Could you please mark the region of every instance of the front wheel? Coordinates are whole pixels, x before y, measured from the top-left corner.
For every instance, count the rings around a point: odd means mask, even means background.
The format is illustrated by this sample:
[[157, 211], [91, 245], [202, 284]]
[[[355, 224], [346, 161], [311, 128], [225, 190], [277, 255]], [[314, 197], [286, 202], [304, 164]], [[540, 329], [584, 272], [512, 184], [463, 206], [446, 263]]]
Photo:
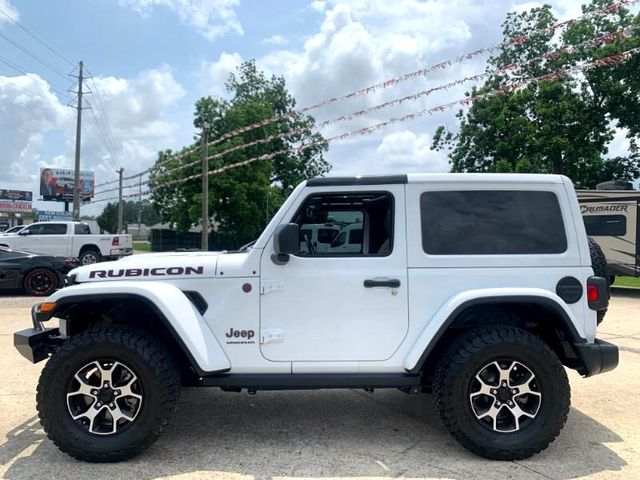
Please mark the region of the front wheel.
[[527, 458], [545, 449], [558, 435], [565, 423], [570, 405], [570, 389], [565, 370], [556, 355], [545, 343], [526, 331], [510, 326], [493, 326], [472, 330], [453, 343], [442, 358], [437, 368], [434, 385], [436, 408], [445, 425], [460, 444], [472, 452], [486, 458], [498, 460], [514, 460]]
[[69, 340], [48, 361], [40, 377], [37, 393], [37, 407], [42, 425], [49, 438], [63, 451], [80, 460], [96, 462], [113, 462], [127, 459], [143, 451], [158, 438], [174, 412], [180, 389], [180, 376], [174, 360], [163, 345], [142, 331], [122, 326], [108, 326], [89, 330]]

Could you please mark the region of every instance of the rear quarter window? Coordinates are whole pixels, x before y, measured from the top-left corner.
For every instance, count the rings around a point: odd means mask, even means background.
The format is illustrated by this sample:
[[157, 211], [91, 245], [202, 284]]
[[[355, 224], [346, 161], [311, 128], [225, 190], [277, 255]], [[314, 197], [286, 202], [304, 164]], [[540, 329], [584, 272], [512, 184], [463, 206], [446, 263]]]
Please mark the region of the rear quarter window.
[[535, 191], [499, 191], [440, 191], [423, 193], [420, 198], [422, 241], [423, 250], [429, 255], [556, 254], [566, 252], [567, 242], [561, 211], [557, 197], [553, 192]]

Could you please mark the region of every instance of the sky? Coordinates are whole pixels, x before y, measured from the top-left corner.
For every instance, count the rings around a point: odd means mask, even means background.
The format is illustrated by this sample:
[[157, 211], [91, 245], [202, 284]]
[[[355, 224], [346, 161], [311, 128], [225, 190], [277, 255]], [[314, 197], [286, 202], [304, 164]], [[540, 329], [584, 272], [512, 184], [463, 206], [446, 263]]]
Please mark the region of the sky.
[[[500, 26], [507, 13], [535, 7], [539, 3], [499, 0], [155, 0], [0, 0], [0, 188], [32, 190], [36, 199], [41, 167], [73, 168], [76, 118], [73, 103], [78, 61], [82, 60], [91, 77], [85, 84], [92, 92], [84, 97], [89, 110], [83, 111], [82, 170], [94, 171], [97, 184], [117, 178], [116, 169], [122, 166], [126, 177], [152, 165], [160, 149], [178, 149], [194, 141], [193, 113], [195, 100], [206, 95], [225, 96], [224, 81], [241, 61], [252, 59], [268, 74], [282, 75], [301, 108], [501, 41]], [[382, 129], [373, 135], [332, 144], [326, 156], [334, 175], [448, 171], [447, 154], [429, 149], [437, 125], [456, 126], [455, 109]], [[486, 55], [374, 93], [312, 111], [318, 122], [485, 70]], [[322, 129], [323, 136], [331, 136], [461, 98], [473, 84], [465, 84], [427, 97]], [[579, 0], [554, 0], [549, 2], [559, 20], [580, 15]], [[624, 154], [628, 146], [621, 131], [610, 145], [610, 156]], [[43, 210], [62, 210], [62, 204], [34, 201], [34, 207]], [[83, 214], [98, 214], [105, 204], [99, 203], [81, 208]]]

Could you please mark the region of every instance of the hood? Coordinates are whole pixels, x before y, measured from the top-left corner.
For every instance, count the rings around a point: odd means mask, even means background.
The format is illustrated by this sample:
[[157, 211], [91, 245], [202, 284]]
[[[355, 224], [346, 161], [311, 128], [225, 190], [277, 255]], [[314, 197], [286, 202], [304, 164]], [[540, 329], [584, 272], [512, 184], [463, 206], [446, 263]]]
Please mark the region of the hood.
[[75, 282], [111, 281], [124, 280], [165, 280], [189, 278], [211, 278], [215, 277], [218, 258], [222, 252], [166, 252], [134, 255], [115, 261], [99, 263], [76, 268], [68, 274], [75, 276]]

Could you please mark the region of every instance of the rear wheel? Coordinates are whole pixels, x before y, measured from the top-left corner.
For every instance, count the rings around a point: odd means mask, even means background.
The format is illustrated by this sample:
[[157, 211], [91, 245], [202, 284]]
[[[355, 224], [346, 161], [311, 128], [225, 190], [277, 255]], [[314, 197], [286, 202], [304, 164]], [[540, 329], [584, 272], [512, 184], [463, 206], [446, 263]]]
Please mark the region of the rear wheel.
[[493, 326], [471, 331], [452, 344], [441, 360], [437, 368], [434, 386], [436, 408], [445, 425], [462, 446], [476, 454], [490, 459], [503, 460], [513, 460], [527, 458], [543, 450], [556, 438], [566, 421], [570, 403], [570, 390], [566, 373], [555, 353], [544, 343], [526, 331], [511, 326]]
[[58, 286], [58, 275], [53, 271], [46, 268], [39, 268], [28, 272], [24, 279], [23, 284], [24, 289], [27, 294], [35, 296], [48, 296], [55, 292], [55, 291]]
[[101, 255], [99, 251], [94, 249], [88, 249], [83, 251], [80, 255], [79, 260], [79, 265], [88, 265], [98, 263], [101, 259]]
[[78, 459], [95, 462], [116, 462], [132, 457], [144, 450], [158, 438], [174, 412], [180, 389], [180, 376], [174, 360], [163, 345], [142, 331], [120, 326], [109, 326], [89, 330], [67, 341], [60, 350], [53, 355], [44, 368], [38, 384], [37, 406], [42, 425], [49, 438], [63, 451]]

